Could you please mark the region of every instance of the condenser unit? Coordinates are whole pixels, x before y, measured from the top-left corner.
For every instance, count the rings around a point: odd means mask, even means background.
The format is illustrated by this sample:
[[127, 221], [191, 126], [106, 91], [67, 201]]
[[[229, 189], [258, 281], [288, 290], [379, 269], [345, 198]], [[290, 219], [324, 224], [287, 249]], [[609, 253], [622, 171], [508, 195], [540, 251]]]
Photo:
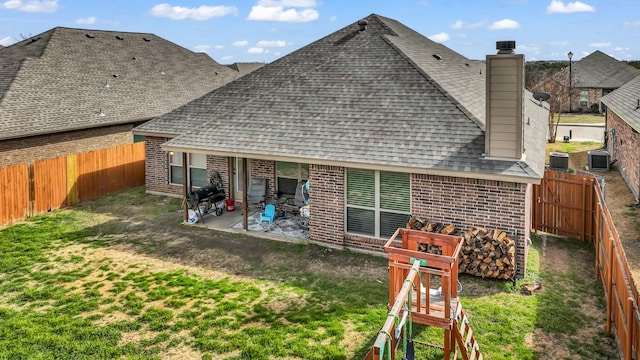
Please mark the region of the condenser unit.
[[588, 152], [588, 166], [590, 171], [609, 171], [609, 155], [608, 151], [594, 150]]
[[553, 170], [557, 170], [566, 171], [568, 170], [568, 164], [569, 156], [567, 153], [557, 152], [550, 152], [549, 155], [549, 168]]

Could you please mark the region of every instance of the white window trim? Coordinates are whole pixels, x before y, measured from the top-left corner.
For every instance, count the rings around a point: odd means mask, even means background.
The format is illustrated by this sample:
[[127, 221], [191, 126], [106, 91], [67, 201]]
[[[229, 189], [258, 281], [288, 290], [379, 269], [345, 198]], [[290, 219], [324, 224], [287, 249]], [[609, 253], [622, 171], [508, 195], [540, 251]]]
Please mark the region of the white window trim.
[[[347, 213], [347, 208], [356, 208], [366, 210], [374, 210], [374, 233], [373, 237], [377, 239], [383, 239], [380, 234], [380, 213], [382, 212], [400, 214], [410, 216], [412, 212], [408, 211], [402, 211], [387, 209], [380, 209], [380, 170], [374, 170], [374, 185], [375, 191], [374, 200], [375, 208], [358, 205], [351, 205], [347, 203], [347, 190], [348, 192], [347, 183], [348, 169], [345, 169], [345, 182], [344, 205], [345, 209], [344, 214], [344, 232], [348, 234], [367, 237], [371, 237], [372, 235], [363, 233], [353, 232], [348, 232]], [[409, 209], [411, 209], [411, 194], [409, 197]], [[411, 176], [409, 185], [411, 190]]]

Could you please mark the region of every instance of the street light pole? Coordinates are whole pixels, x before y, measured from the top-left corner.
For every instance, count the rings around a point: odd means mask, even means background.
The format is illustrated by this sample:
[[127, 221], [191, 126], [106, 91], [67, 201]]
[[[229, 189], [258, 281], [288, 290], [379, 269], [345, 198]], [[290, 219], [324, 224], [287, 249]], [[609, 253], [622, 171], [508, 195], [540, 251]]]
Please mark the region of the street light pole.
[[572, 97], [572, 61], [573, 53], [570, 51], [567, 55], [569, 59], [569, 113], [572, 113], [572, 101], [571, 103]]

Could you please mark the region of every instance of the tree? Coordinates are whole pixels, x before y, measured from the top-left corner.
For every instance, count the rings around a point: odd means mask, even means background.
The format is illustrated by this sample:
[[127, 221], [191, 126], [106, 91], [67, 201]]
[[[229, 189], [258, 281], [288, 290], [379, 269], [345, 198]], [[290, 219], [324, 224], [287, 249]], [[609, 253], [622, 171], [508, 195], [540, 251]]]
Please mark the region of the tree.
[[548, 93], [550, 96], [549, 102], [548, 135], [547, 143], [556, 143], [557, 130], [561, 117], [562, 111], [568, 107], [569, 99], [568, 76], [567, 71], [562, 71], [558, 71], [537, 82], [531, 89], [532, 91]]

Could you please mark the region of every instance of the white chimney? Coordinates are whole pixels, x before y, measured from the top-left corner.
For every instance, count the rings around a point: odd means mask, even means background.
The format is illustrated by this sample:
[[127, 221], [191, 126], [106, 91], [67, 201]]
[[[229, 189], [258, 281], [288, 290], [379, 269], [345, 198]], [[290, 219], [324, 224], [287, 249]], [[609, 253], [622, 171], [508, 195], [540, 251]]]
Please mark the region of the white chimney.
[[523, 142], [524, 72], [524, 54], [514, 54], [515, 41], [500, 41], [495, 44], [499, 54], [486, 56], [486, 117], [485, 140], [486, 145], [485, 152], [486, 157], [491, 158], [514, 160], [522, 160], [524, 147]]

